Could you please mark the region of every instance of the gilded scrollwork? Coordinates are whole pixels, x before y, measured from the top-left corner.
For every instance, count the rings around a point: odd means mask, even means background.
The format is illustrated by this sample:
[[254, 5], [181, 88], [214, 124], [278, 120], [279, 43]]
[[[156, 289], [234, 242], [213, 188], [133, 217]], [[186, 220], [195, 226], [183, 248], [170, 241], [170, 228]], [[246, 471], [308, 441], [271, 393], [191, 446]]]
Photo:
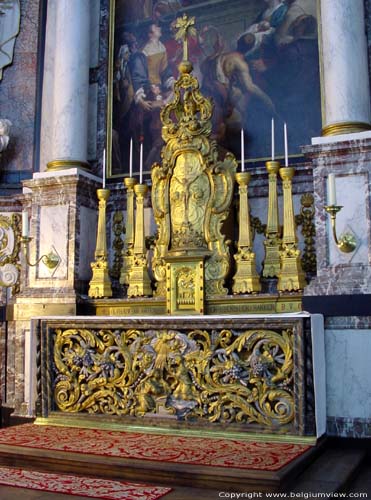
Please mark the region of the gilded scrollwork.
[[125, 228], [123, 220], [123, 213], [120, 211], [118, 211], [113, 214], [112, 229], [114, 235], [114, 239], [112, 244], [114, 252], [113, 264], [110, 273], [113, 278], [117, 279], [120, 277], [120, 273], [122, 265], [123, 255], [122, 255], [124, 244], [122, 236], [125, 232]]
[[152, 203], [154, 216], [158, 229], [158, 237], [155, 244], [152, 265], [153, 273], [156, 283], [156, 295], [165, 296], [166, 264], [168, 256], [196, 255], [205, 256], [205, 288], [207, 297], [228, 293], [224, 283], [230, 267], [230, 251], [221, 232], [221, 227], [228, 214], [233, 194], [234, 175], [237, 165], [235, 158], [229, 152], [222, 161], [218, 156], [217, 144], [209, 138], [212, 127], [211, 120], [213, 107], [211, 101], [200, 93], [198, 80], [191, 74], [192, 66], [187, 59], [187, 34], [194, 29], [194, 20], [184, 17], [177, 20], [178, 33], [184, 44], [185, 58], [179, 67], [181, 75], [174, 85], [174, 98], [161, 110], [162, 134], [165, 144], [162, 150], [162, 163], [152, 165]]
[[316, 273], [316, 258], [315, 243], [314, 204], [314, 196], [310, 193], [306, 193], [301, 196], [301, 209], [300, 214], [295, 217], [296, 224], [301, 227], [301, 231], [304, 238], [304, 246], [302, 258], [302, 266], [304, 271], [308, 273]]
[[12, 287], [12, 293], [15, 294], [19, 291], [20, 281], [20, 259], [19, 257], [20, 249], [21, 219], [19, 214], [6, 215], [0, 214], [0, 285], [6, 287]]
[[61, 412], [83, 412], [102, 414], [143, 416], [155, 413], [172, 418], [223, 423], [254, 423], [266, 426], [286, 425], [294, 420], [293, 373], [293, 331], [289, 329], [267, 330], [214, 330], [194, 329], [187, 334], [177, 330], [149, 330], [129, 329], [125, 330], [55, 329], [54, 334], [54, 403]]

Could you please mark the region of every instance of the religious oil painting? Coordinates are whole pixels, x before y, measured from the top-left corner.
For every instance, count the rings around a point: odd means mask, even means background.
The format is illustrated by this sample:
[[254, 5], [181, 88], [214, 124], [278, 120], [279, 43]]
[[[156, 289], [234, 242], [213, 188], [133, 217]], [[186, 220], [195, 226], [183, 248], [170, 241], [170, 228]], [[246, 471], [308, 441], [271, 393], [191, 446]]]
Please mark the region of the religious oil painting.
[[114, 27], [111, 43], [112, 64], [111, 169], [112, 176], [129, 173], [130, 140], [133, 140], [133, 172], [138, 172], [140, 142], [144, 142], [143, 168], [148, 174], [153, 163], [160, 160], [162, 145], [160, 111], [173, 98], [173, 86], [183, 54], [182, 42], [175, 39], [176, 19], [184, 13], [195, 18], [197, 31], [188, 40], [189, 56], [203, 94], [210, 97], [214, 104], [212, 136], [221, 150], [233, 152], [239, 161], [241, 153], [241, 129], [244, 129], [244, 145], [245, 161], [255, 160], [260, 162], [271, 157], [271, 122], [274, 117], [275, 131], [275, 156], [283, 156], [283, 124], [287, 122], [289, 155], [300, 156], [300, 145], [309, 144], [311, 137], [320, 135], [321, 125], [319, 63], [316, 0], [112, 0], [112, 20]]

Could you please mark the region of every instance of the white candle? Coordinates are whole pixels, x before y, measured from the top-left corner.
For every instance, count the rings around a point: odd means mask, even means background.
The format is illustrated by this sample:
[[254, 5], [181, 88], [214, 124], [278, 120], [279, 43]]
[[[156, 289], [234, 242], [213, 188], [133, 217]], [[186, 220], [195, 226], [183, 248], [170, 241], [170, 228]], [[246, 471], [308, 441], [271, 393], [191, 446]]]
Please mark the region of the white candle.
[[25, 209], [23, 212], [22, 210], [22, 237], [28, 237], [29, 235], [29, 224], [28, 213]]
[[335, 175], [336, 174], [330, 173], [328, 176], [328, 184], [327, 182], [328, 191], [327, 196], [328, 194], [328, 204], [329, 206], [333, 206], [337, 204], [336, 195]]
[[140, 145], [140, 176], [139, 183], [142, 184], [143, 176], [143, 142], [141, 142]]
[[133, 158], [133, 141], [131, 137], [130, 142], [130, 150], [129, 167], [129, 177], [132, 178], [133, 170], [133, 164], [132, 166]]
[[106, 181], [106, 158], [105, 160], [106, 155], [106, 151], [104, 148], [103, 155], [103, 172], [102, 176], [103, 180], [103, 189], [105, 189]]
[[275, 158], [275, 139], [274, 135], [275, 129], [274, 122], [274, 118], [272, 118], [271, 123], [271, 158], [273, 162]]
[[288, 149], [287, 132], [287, 126], [285, 122], [284, 125], [284, 142], [285, 160], [285, 167], [288, 167]]
[[244, 172], [244, 131], [242, 127], [241, 132], [241, 171]]

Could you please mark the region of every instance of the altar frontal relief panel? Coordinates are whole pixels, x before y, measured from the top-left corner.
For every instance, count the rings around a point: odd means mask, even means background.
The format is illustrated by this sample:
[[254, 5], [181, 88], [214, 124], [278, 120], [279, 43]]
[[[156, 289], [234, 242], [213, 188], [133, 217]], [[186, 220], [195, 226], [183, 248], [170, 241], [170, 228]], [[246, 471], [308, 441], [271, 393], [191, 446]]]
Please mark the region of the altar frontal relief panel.
[[305, 366], [305, 355], [311, 357], [310, 325], [307, 319], [284, 317], [278, 319], [224, 318], [222, 323], [217, 317], [190, 318], [106, 319], [62, 321], [41, 320], [41, 371], [39, 375], [42, 391], [38, 406], [39, 417], [62, 417], [64, 422], [79, 415], [87, 419], [102, 416], [119, 417], [120, 423], [135, 421], [138, 426], [155, 420], [171, 426], [181, 421], [187, 426], [211, 425], [211, 428], [229, 428], [237, 430], [255, 430], [277, 431], [300, 435], [314, 434], [314, 409], [312, 373], [310, 363]]

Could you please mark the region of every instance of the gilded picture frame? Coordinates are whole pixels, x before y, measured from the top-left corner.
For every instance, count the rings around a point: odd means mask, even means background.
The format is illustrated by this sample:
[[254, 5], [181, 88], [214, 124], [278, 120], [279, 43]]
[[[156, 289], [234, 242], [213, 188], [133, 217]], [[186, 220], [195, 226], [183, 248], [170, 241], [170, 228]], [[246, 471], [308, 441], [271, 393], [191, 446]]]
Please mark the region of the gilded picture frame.
[[[271, 122], [274, 117], [275, 131], [275, 155], [277, 160], [284, 154], [283, 123], [287, 123], [289, 156], [297, 162], [301, 161], [300, 145], [309, 144], [311, 137], [321, 135], [320, 69], [318, 43], [318, 12], [316, 0], [181, 0], [109, 0], [109, 46], [107, 108], [107, 160], [109, 177], [121, 177], [129, 173], [129, 143], [133, 137], [133, 175], [139, 171], [139, 143], [144, 140], [144, 174], [148, 175], [153, 162], [159, 161], [162, 144], [161, 139], [160, 104], [171, 98], [170, 86], [166, 87], [171, 78], [175, 78], [179, 54], [172, 32], [172, 22], [184, 12], [196, 17], [197, 38], [190, 42], [190, 58], [194, 66], [194, 72], [199, 79], [202, 92], [212, 98], [214, 105], [213, 135], [222, 150], [231, 151], [240, 159], [241, 143], [240, 129], [245, 129], [245, 163], [255, 165], [271, 159]], [[131, 91], [120, 94], [118, 78], [123, 69], [122, 61], [126, 56], [125, 71], [136, 73]], [[153, 52], [155, 42], [164, 50], [169, 68], [161, 67], [163, 74], [154, 70], [161, 57]], [[147, 77], [148, 87], [143, 89], [144, 101], [152, 103], [150, 112], [138, 105], [138, 87]], [[137, 78], [145, 65], [147, 73]], [[159, 26], [156, 34], [152, 29], [153, 25]], [[245, 83], [236, 84], [238, 78]], [[235, 68], [228, 73], [228, 66]]]

